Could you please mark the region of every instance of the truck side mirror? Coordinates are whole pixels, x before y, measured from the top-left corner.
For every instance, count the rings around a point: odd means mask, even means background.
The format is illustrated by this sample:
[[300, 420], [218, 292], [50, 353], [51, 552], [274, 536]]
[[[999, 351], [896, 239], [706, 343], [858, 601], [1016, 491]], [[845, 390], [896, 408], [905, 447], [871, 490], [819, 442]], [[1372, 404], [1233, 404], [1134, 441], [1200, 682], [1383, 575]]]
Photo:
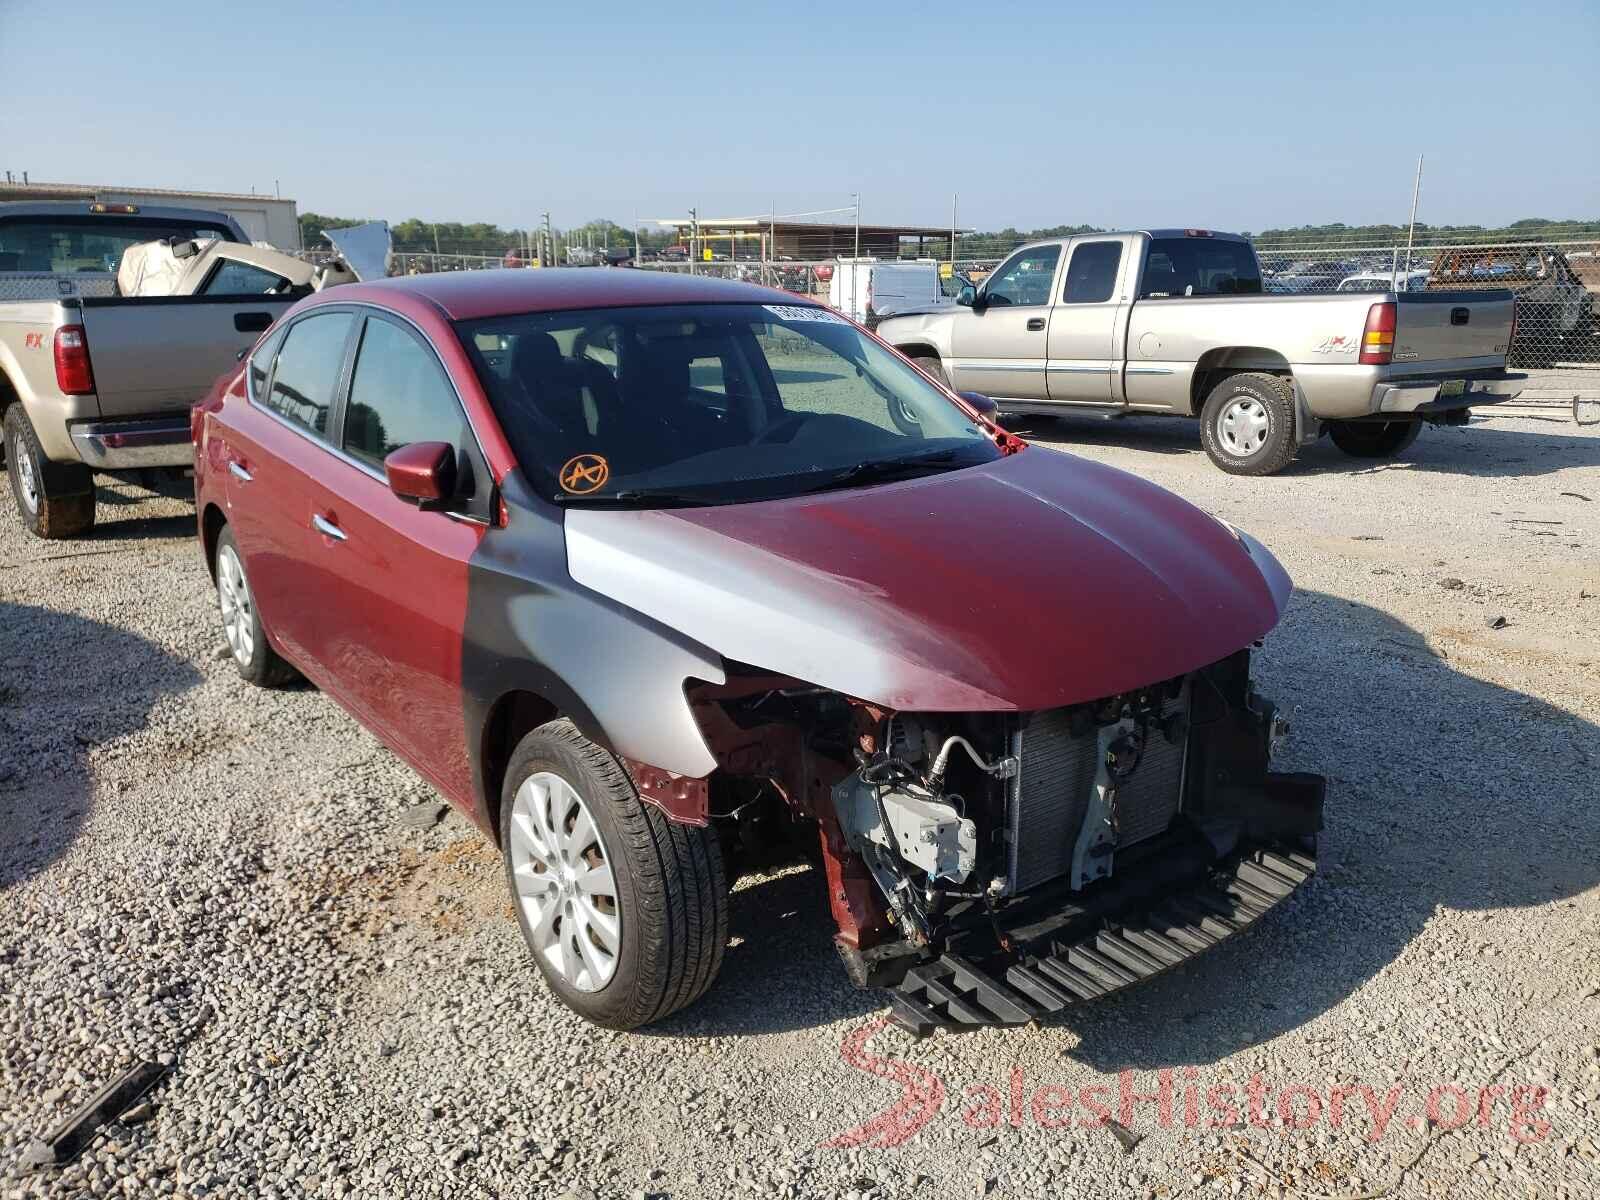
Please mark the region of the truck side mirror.
[[998, 409], [998, 403], [986, 394], [970, 391], [957, 392], [958, 396], [986, 420], [992, 421]]
[[976, 288], [969, 283], [961, 287], [955, 299], [956, 304], [965, 307], [976, 307]]

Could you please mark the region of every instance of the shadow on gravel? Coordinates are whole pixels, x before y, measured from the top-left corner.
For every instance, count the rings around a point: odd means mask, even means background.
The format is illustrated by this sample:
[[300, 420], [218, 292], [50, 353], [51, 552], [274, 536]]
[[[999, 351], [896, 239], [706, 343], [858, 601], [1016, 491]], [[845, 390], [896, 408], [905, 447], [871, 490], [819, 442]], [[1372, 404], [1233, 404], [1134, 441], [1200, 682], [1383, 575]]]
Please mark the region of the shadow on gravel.
[[[1263, 691], [1294, 708], [1289, 766], [1326, 772], [1329, 784], [1319, 875], [1293, 903], [1186, 968], [1072, 1013], [1060, 1021], [1083, 1039], [1073, 1055], [1103, 1070], [1208, 1064], [1297, 1027], [1338, 1005], [1399, 956], [1441, 908], [1512, 922], [1529, 939], [1539, 938], [1539, 915], [1519, 912], [1563, 901], [1600, 883], [1600, 838], [1595, 780], [1600, 770], [1600, 727], [1539, 700], [1458, 672], [1413, 629], [1384, 612], [1320, 593], [1301, 593], [1259, 657]], [[1455, 950], [1470, 959], [1478, 946], [1464, 943]]]
[[157, 702], [195, 686], [203, 677], [192, 664], [128, 631], [68, 613], [0, 600], [0, 890], [37, 874], [62, 855], [77, 836], [93, 798], [88, 758], [92, 748], [142, 728]]
[[780, 1032], [817, 1027], [843, 1018], [867, 1016], [883, 1007], [882, 993], [861, 991], [851, 986], [831, 940], [835, 931], [828, 907], [822, 870], [799, 865], [780, 874], [749, 880], [731, 896], [730, 939], [720, 974], [706, 996], [686, 1010], [658, 1024], [636, 1031], [643, 1036], [700, 1037]]
[[[1492, 415], [1466, 429], [1424, 429], [1415, 444], [1398, 459], [1385, 461], [1355, 459], [1342, 453], [1326, 437], [1302, 449], [1294, 464], [1282, 473], [1284, 477], [1366, 473], [1391, 470], [1421, 471], [1491, 478], [1509, 478], [1545, 475], [1572, 466], [1600, 466], [1600, 438], [1572, 436], [1579, 428], [1564, 420], [1556, 426], [1567, 433], [1534, 433], [1495, 426], [1502, 418]], [[1108, 446], [1168, 455], [1202, 454], [1198, 424], [1192, 420], [1151, 417], [1105, 418], [1074, 414], [1066, 417], [1014, 416], [1003, 424], [1020, 436], [1070, 451], [1078, 447]]]

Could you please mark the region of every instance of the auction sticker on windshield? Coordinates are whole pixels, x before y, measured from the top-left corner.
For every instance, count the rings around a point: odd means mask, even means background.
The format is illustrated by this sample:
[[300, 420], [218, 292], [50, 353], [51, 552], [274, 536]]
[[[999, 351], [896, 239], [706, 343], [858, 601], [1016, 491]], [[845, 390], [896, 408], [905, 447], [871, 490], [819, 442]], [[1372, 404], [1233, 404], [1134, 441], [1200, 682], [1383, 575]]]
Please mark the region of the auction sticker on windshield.
[[844, 318], [826, 309], [810, 307], [778, 305], [764, 305], [763, 308], [781, 320], [795, 322], [816, 322], [850, 324]]

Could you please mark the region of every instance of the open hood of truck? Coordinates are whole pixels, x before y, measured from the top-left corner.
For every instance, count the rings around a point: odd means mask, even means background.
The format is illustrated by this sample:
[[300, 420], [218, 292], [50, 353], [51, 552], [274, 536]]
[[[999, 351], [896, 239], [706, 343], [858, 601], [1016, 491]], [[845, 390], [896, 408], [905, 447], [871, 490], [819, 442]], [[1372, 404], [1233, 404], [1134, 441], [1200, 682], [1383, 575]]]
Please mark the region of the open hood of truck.
[[386, 278], [392, 258], [392, 238], [389, 226], [382, 220], [351, 227], [325, 230], [324, 235], [333, 245], [340, 256], [358, 281], [365, 282]]
[[1187, 673], [1245, 647], [1276, 625], [1290, 591], [1287, 574], [1264, 548], [1171, 493], [1121, 471], [1052, 451], [1032, 449], [987, 464], [905, 482], [773, 501], [703, 508], [633, 511], [572, 508], [565, 515], [568, 569], [574, 580], [678, 631], [725, 657], [899, 710], [1031, 711], [1091, 700]]

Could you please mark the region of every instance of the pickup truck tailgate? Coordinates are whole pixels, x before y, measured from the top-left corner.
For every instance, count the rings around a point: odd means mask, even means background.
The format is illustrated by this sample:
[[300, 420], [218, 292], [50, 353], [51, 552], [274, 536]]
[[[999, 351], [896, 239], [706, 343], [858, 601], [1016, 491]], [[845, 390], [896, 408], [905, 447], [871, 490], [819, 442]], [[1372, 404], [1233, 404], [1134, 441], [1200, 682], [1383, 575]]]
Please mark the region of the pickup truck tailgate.
[[1511, 337], [1515, 300], [1510, 290], [1500, 289], [1492, 291], [1431, 291], [1399, 293], [1393, 361], [1396, 368], [1469, 370], [1481, 367], [1502, 368]]
[[291, 296], [262, 296], [258, 297], [84, 298], [81, 310], [102, 418], [145, 415], [186, 408], [203, 398], [212, 383], [235, 365], [239, 351], [253, 345], [263, 330], [295, 301]]

